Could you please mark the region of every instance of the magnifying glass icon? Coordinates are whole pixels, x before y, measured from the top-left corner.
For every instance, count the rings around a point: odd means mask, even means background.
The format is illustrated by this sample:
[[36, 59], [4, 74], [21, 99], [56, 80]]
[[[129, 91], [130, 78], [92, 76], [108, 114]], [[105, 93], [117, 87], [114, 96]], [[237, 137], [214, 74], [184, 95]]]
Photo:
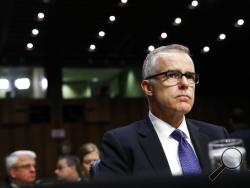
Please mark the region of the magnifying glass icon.
[[209, 175], [209, 179], [212, 181], [226, 168], [231, 169], [229, 170], [237, 169], [242, 163], [242, 154], [238, 149], [234, 147], [230, 147], [230, 148], [225, 149], [223, 153], [222, 152], [221, 160], [222, 164], [214, 171]]

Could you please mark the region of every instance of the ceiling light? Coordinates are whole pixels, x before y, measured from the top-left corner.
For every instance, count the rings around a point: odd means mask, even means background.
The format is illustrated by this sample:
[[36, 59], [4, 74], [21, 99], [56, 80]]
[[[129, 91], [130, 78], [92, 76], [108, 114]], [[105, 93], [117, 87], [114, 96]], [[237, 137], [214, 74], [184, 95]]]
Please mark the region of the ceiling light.
[[114, 16], [110, 16], [109, 19], [110, 22], [114, 22], [116, 19], [116, 17]]
[[225, 39], [226, 37], [227, 36], [223, 33], [221, 33], [218, 37], [219, 42], [220, 41]]
[[210, 51], [210, 47], [208, 46], [204, 46], [202, 50], [202, 53], [208, 53]]
[[242, 27], [244, 24], [244, 20], [242, 19], [238, 19], [236, 23], [233, 25], [236, 27]]
[[182, 19], [178, 17], [176, 19], [175, 17], [174, 24], [175, 25], [180, 25], [182, 21]]
[[33, 29], [32, 31], [32, 35], [35, 36], [37, 36], [39, 34], [39, 30], [37, 29]]
[[127, 0], [121, 0], [122, 5], [123, 4], [126, 4], [127, 2]]
[[10, 86], [9, 81], [8, 79], [1, 78], [0, 81], [0, 88], [1, 90], [5, 90], [9, 89], [9, 84]]
[[32, 43], [27, 43], [26, 47], [28, 50], [32, 50], [34, 46], [33, 45]]
[[16, 79], [14, 83], [16, 88], [19, 88], [17, 89], [22, 90], [29, 89], [30, 85], [30, 81], [29, 78], [18, 78], [20, 79]]
[[45, 18], [45, 14], [41, 12], [40, 11], [37, 15], [38, 20], [41, 21]]
[[99, 31], [98, 36], [101, 38], [105, 36], [105, 32], [103, 31]]
[[193, 0], [190, 4], [189, 7], [190, 9], [194, 9], [194, 8], [198, 7], [199, 2], [197, 0]]
[[168, 33], [164, 32], [162, 33], [161, 34], [161, 39], [163, 39], [167, 38], [167, 34]]
[[150, 52], [154, 50], [156, 48], [152, 45], [151, 44], [148, 48], [149, 53]]
[[48, 80], [46, 78], [42, 78], [41, 82], [41, 86], [43, 90], [46, 90], [48, 86]]
[[96, 47], [94, 44], [91, 44], [89, 47], [89, 51], [92, 51], [90, 52], [95, 51]]

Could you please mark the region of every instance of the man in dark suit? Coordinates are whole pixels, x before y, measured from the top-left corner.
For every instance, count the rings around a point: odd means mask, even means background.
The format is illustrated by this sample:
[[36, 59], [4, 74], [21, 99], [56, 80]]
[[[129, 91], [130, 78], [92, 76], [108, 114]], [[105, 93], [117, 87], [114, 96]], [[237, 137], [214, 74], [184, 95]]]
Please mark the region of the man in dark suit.
[[147, 118], [141, 121], [135, 122], [125, 127], [115, 129], [108, 132], [104, 135], [101, 146], [101, 161], [98, 165], [98, 176], [137, 176], [152, 175], [156, 176], [173, 175], [181, 175], [202, 173], [210, 170], [208, 154], [208, 142], [212, 140], [227, 138], [229, 133], [222, 127], [199, 121], [186, 119], [184, 115], [191, 111], [194, 103], [195, 93], [195, 87], [199, 80], [199, 76], [195, 71], [194, 64], [190, 56], [188, 48], [182, 45], [174, 44], [166, 46], [160, 47], [150, 52], [143, 63], [141, 88], [147, 98], [149, 106], [149, 114]]
[[63, 182], [79, 182], [83, 181], [82, 174], [82, 166], [78, 157], [73, 155], [65, 155], [59, 157], [57, 163], [56, 168], [54, 172], [57, 177], [58, 180]]

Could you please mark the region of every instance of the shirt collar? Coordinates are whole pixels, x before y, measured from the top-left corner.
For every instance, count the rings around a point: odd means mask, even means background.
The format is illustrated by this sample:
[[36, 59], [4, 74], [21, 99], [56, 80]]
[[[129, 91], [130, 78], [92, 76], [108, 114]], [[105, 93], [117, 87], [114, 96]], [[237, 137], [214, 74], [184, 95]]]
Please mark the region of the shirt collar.
[[[165, 122], [157, 117], [150, 111], [149, 112], [149, 117], [152, 123], [154, 128], [155, 128], [156, 132], [158, 132], [165, 136], [165, 137], [169, 137], [171, 133], [176, 129], [170, 125], [166, 122]], [[182, 131], [187, 139], [190, 139], [190, 135], [188, 130], [186, 121], [184, 116], [183, 120], [178, 128], [178, 129]]]
[[16, 188], [18, 188], [21, 187], [16, 184], [12, 182], [11, 183], [11, 187]]

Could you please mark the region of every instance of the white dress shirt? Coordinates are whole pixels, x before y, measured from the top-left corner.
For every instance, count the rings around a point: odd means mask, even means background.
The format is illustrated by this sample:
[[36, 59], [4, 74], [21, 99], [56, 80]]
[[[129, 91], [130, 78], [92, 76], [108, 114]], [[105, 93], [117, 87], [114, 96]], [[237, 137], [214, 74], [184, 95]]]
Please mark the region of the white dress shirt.
[[[183, 175], [182, 170], [178, 155], [178, 148], [179, 142], [170, 136], [170, 135], [175, 129], [174, 127], [158, 118], [150, 112], [149, 113], [149, 117], [157, 134], [162, 146], [169, 165], [172, 175], [176, 176], [179, 175]], [[190, 136], [187, 126], [185, 118], [185, 116], [183, 120], [178, 128], [179, 129], [185, 134], [185, 138], [192, 147], [193, 147]]]

